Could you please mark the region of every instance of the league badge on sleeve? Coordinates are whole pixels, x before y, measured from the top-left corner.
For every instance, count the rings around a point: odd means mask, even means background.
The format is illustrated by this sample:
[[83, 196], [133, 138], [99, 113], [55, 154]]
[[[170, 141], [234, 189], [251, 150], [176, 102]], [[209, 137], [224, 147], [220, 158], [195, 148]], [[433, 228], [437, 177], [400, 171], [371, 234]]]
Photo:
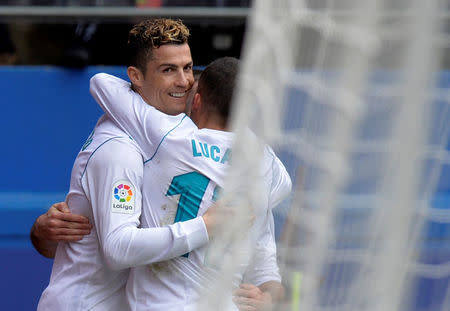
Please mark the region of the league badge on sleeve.
[[135, 199], [135, 191], [134, 187], [131, 182], [125, 180], [121, 180], [114, 183], [112, 190], [112, 213], [121, 213], [132, 214], [134, 213]]

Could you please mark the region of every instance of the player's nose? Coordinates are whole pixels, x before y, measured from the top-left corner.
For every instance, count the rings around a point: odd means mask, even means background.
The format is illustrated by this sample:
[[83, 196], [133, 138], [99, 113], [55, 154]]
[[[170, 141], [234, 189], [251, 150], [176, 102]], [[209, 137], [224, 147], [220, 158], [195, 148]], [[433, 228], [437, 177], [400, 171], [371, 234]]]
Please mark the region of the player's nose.
[[193, 82], [193, 78], [191, 79], [192, 74], [190, 75], [187, 73], [183, 71], [177, 75], [177, 86], [185, 89], [189, 89], [192, 86]]

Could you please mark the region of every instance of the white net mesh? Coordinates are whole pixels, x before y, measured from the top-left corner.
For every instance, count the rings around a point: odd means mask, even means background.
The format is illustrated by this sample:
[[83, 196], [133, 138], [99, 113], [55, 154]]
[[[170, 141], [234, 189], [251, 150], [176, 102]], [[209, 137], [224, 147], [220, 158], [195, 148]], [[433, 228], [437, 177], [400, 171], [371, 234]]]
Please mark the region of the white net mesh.
[[[450, 126], [449, 99], [450, 74], [445, 70], [449, 44], [447, 27], [448, 1], [416, 0], [279, 1], [257, 0], [253, 9], [245, 45], [240, 81], [233, 119], [238, 138], [233, 151], [232, 168], [223, 197], [239, 205], [243, 214], [248, 206], [257, 205], [261, 189], [256, 181], [260, 162], [261, 147], [246, 132], [247, 126], [266, 143], [273, 147], [289, 171], [294, 187], [290, 198], [276, 209], [279, 264], [287, 291], [286, 298], [273, 308], [284, 310], [450, 310], [450, 261], [449, 236], [450, 175], [449, 132]], [[237, 218], [220, 239], [214, 242], [211, 253], [222, 270], [221, 281], [211, 285], [214, 293], [223, 293], [231, 288], [239, 252], [253, 244], [241, 238], [247, 233], [239, 229], [243, 226]], [[225, 306], [223, 295], [206, 295], [203, 307], [208, 310], [212, 306]], [[231, 254], [229, 262], [223, 257], [224, 252]]]

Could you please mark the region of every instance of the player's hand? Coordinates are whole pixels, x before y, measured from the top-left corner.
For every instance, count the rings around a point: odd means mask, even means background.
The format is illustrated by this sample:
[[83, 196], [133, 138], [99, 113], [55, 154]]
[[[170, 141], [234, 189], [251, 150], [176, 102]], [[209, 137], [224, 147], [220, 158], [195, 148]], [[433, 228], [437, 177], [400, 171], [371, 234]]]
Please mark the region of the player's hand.
[[233, 217], [234, 211], [226, 206], [221, 206], [215, 202], [211, 207], [210, 206], [203, 216], [202, 216], [209, 235], [211, 237], [218, 233], [224, 222]]
[[[223, 205], [217, 202], [210, 207], [208, 209], [203, 216], [202, 215], [209, 236], [212, 237], [221, 233], [225, 229], [230, 227], [228, 224], [229, 222], [236, 221], [236, 208]], [[244, 227], [250, 228], [253, 224], [255, 219], [255, 215], [253, 210], [250, 210], [250, 212], [245, 214], [246, 219], [243, 219]]]
[[252, 311], [271, 310], [272, 306], [272, 298], [270, 294], [261, 290], [261, 289], [256, 286], [249, 284], [241, 284], [240, 287], [233, 292], [233, 301], [236, 305], [240, 311]]
[[70, 241], [77, 241], [82, 239], [86, 235], [90, 233], [92, 227], [87, 217], [71, 213], [66, 202], [60, 202], [52, 205], [46, 213], [38, 217], [34, 225], [33, 234], [39, 239], [58, 242], [63, 241], [69, 242]]

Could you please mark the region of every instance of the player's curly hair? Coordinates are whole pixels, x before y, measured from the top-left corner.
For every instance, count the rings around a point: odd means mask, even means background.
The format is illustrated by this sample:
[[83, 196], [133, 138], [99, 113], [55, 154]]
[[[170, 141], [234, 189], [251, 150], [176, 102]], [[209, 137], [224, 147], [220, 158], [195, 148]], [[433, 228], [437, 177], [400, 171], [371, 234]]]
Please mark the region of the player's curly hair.
[[147, 61], [152, 57], [152, 50], [166, 44], [182, 44], [187, 43], [190, 33], [188, 28], [183, 24], [181, 20], [176, 20], [165, 18], [159, 18], [157, 19], [145, 20], [135, 25], [130, 31], [128, 37], [127, 49], [128, 55], [128, 66], [134, 66], [141, 70], [145, 75]]

